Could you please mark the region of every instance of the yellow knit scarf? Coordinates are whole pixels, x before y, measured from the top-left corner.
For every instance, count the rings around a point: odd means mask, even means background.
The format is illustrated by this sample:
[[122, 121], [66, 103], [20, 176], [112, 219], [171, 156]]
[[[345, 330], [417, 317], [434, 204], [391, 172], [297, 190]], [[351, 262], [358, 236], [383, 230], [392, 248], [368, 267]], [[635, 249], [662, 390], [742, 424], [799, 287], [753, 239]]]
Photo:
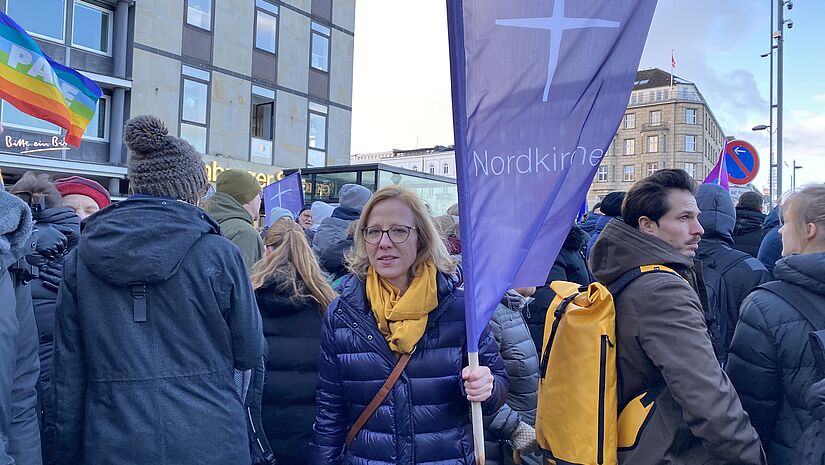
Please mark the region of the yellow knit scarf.
[[390, 284], [387, 280], [377, 274], [371, 266], [368, 270], [366, 284], [366, 293], [379, 329], [387, 341], [392, 351], [399, 354], [410, 353], [423, 335], [426, 328], [429, 312], [436, 308], [438, 304], [436, 277], [436, 267], [432, 261], [428, 261], [422, 264], [405, 293], [401, 296], [399, 289]]

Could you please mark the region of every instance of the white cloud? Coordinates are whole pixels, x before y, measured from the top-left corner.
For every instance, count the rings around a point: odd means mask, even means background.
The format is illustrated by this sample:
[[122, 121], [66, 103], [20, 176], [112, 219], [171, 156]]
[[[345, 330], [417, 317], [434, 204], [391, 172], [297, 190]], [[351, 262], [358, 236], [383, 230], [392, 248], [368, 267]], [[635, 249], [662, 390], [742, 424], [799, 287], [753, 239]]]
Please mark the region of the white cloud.
[[813, 96], [812, 99], [813, 102], [824, 103], [825, 103], [825, 93], [821, 93], [823, 94], [818, 94]]

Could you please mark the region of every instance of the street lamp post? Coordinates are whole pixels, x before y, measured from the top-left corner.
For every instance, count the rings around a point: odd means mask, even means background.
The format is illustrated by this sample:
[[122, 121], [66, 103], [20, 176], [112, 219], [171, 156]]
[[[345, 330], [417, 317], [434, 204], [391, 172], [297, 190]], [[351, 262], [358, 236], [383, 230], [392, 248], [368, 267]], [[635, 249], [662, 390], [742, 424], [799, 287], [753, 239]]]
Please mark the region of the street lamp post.
[[784, 29], [786, 25], [789, 29], [793, 27], [793, 20], [784, 20], [784, 10], [786, 6], [790, 11], [793, 7], [793, 2], [790, 0], [777, 0], [778, 9], [777, 28], [773, 35], [777, 42], [777, 136], [777, 193], [781, 198], [783, 181], [782, 176], [783, 156], [783, 59], [784, 37]]
[[797, 170], [802, 168], [802, 166], [796, 164], [796, 160], [794, 158], [793, 163], [793, 165], [792, 170], [793, 168], [792, 185], [792, 190], [795, 191], [796, 189], [796, 184], [797, 176], [796, 172]]

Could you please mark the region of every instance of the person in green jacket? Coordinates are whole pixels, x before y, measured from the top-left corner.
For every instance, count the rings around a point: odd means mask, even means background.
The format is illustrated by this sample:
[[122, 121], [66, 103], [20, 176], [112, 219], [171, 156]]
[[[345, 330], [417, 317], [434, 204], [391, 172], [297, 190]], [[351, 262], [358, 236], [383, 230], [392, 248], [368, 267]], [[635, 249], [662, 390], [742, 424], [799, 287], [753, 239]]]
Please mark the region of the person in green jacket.
[[260, 185], [251, 174], [243, 170], [228, 169], [220, 173], [216, 181], [216, 192], [207, 205], [207, 212], [218, 222], [223, 236], [227, 238], [241, 250], [247, 271], [251, 269], [253, 265], [263, 257], [264, 245], [261, 237], [253, 225], [259, 219], [260, 213], [261, 199], [260, 195], [261, 189]]

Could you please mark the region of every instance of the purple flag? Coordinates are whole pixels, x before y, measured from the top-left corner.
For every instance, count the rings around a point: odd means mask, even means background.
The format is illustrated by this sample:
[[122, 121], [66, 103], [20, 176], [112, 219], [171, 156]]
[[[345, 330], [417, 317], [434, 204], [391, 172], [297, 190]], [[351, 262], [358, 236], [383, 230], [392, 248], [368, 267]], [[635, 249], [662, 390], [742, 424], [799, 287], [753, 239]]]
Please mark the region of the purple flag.
[[730, 191], [730, 183], [726, 164], [728, 141], [726, 141], [721, 150], [717, 164], [714, 167], [703, 182], [705, 184], [718, 184], [728, 191]]
[[543, 284], [586, 195], [589, 186], [625, 112], [657, 0], [596, 0], [556, 1], [447, 0], [459, 203], [466, 299], [468, 352], [477, 351], [478, 339], [502, 295], [510, 288]]
[[301, 176], [298, 171], [288, 176], [265, 187], [262, 192], [266, 214], [266, 226], [270, 226], [273, 219], [269, 213], [273, 208], [278, 207], [284, 208], [292, 212], [293, 218], [297, 217], [304, 204], [304, 196]]

